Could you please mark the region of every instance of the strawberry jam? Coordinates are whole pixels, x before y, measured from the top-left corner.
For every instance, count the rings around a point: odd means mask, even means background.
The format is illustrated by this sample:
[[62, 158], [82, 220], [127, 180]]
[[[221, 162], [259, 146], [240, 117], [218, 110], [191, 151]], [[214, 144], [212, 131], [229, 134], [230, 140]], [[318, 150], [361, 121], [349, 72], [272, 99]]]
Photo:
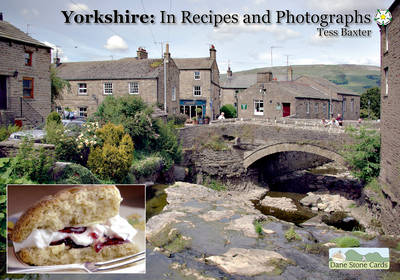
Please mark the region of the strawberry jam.
[[102, 243], [96, 243], [94, 247], [97, 254], [104, 246], [116, 245], [121, 244], [128, 242], [120, 238], [111, 238], [107, 237], [106, 241]]
[[86, 231], [87, 228], [85, 227], [65, 227], [64, 229], [60, 230], [59, 231], [59, 232], [68, 233], [80, 234]]
[[87, 246], [79, 245], [74, 242], [71, 238], [67, 237], [67, 238], [61, 240], [55, 241], [50, 243], [50, 246], [55, 245], [60, 245], [64, 243], [67, 246], [73, 248], [80, 248], [89, 247]]

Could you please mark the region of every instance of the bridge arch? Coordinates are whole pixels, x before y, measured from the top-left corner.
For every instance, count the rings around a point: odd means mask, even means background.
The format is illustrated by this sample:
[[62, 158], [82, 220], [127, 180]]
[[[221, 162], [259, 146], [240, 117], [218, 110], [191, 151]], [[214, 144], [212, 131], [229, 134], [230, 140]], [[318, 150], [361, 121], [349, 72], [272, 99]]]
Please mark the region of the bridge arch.
[[341, 165], [344, 165], [345, 161], [341, 155], [335, 151], [330, 150], [324, 147], [322, 147], [312, 144], [288, 143], [276, 143], [261, 147], [254, 151], [249, 152], [249, 153], [244, 155], [244, 159], [243, 164], [246, 169], [255, 162], [262, 158], [276, 153], [285, 152], [304, 152], [319, 155], [332, 160], [336, 162]]

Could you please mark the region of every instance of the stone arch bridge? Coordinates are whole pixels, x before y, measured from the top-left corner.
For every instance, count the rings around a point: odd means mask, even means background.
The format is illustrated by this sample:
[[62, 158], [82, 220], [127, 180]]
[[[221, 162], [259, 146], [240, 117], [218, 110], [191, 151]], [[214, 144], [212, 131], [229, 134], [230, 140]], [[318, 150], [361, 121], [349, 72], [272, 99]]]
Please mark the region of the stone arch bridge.
[[234, 122], [216, 122], [209, 125], [189, 126], [180, 129], [180, 140], [182, 144], [184, 153], [184, 165], [190, 167], [197, 176], [197, 182], [202, 183], [205, 177], [217, 177], [223, 180], [232, 181], [243, 181], [244, 176], [251, 176], [253, 167], [261, 163], [265, 165], [270, 161], [275, 160], [281, 155], [285, 155], [283, 164], [281, 156], [279, 165], [288, 172], [305, 168], [325, 162], [334, 161], [341, 165], [345, 164], [340, 152], [345, 145], [351, 143], [352, 139], [348, 137], [343, 128], [323, 127], [315, 122], [294, 123], [288, 124], [270, 122], [248, 121], [236, 121]]

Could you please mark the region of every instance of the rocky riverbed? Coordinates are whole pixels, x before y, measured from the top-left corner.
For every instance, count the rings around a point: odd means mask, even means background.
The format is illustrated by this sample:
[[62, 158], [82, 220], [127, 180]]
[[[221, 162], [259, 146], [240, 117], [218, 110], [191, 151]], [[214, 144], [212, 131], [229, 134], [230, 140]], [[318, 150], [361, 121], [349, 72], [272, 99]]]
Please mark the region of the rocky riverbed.
[[[255, 201], [262, 202], [270, 207], [283, 207], [282, 211], [296, 211], [297, 205], [288, 199], [284, 199], [284, 205], [267, 196], [267, 191], [262, 188], [250, 190], [246, 192], [226, 191], [215, 191], [204, 186], [180, 182], [165, 189], [167, 204], [161, 213], [150, 218], [147, 223], [147, 270], [146, 279], [344, 279], [378, 279], [382, 277], [395, 277], [400, 275], [395, 272], [359, 270], [331, 270], [328, 266], [328, 248], [336, 245], [331, 240], [344, 236], [353, 236], [359, 239], [361, 247], [384, 247], [393, 246], [399, 241], [392, 237], [385, 244], [385, 238], [376, 237], [372, 230], [368, 233], [356, 231], [347, 232], [325, 224], [318, 212], [328, 215], [327, 207], [332, 207], [324, 196], [316, 198], [309, 194], [303, 198], [304, 207], [314, 208], [317, 213], [314, 218], [298, 225], [264, 214], [255, 207]], [[391, 248], [391, 270], [400, 270], [396, 264], [400, 258], [400, 252]], [[336, 200], [347, 203], [344, 210], [351, 212], [354, 207], [350, 207], [352, 203], [337, 196]]]

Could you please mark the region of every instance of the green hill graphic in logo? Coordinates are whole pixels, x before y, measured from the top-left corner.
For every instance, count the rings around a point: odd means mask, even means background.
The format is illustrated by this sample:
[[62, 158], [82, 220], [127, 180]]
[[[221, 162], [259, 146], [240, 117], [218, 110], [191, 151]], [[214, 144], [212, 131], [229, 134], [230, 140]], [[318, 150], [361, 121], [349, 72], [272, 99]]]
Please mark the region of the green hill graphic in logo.
[[329, 251], [329, 267], [332, 269], [389, 269], [390, 265], [389, 250], [388, 248], [331, 248]]

